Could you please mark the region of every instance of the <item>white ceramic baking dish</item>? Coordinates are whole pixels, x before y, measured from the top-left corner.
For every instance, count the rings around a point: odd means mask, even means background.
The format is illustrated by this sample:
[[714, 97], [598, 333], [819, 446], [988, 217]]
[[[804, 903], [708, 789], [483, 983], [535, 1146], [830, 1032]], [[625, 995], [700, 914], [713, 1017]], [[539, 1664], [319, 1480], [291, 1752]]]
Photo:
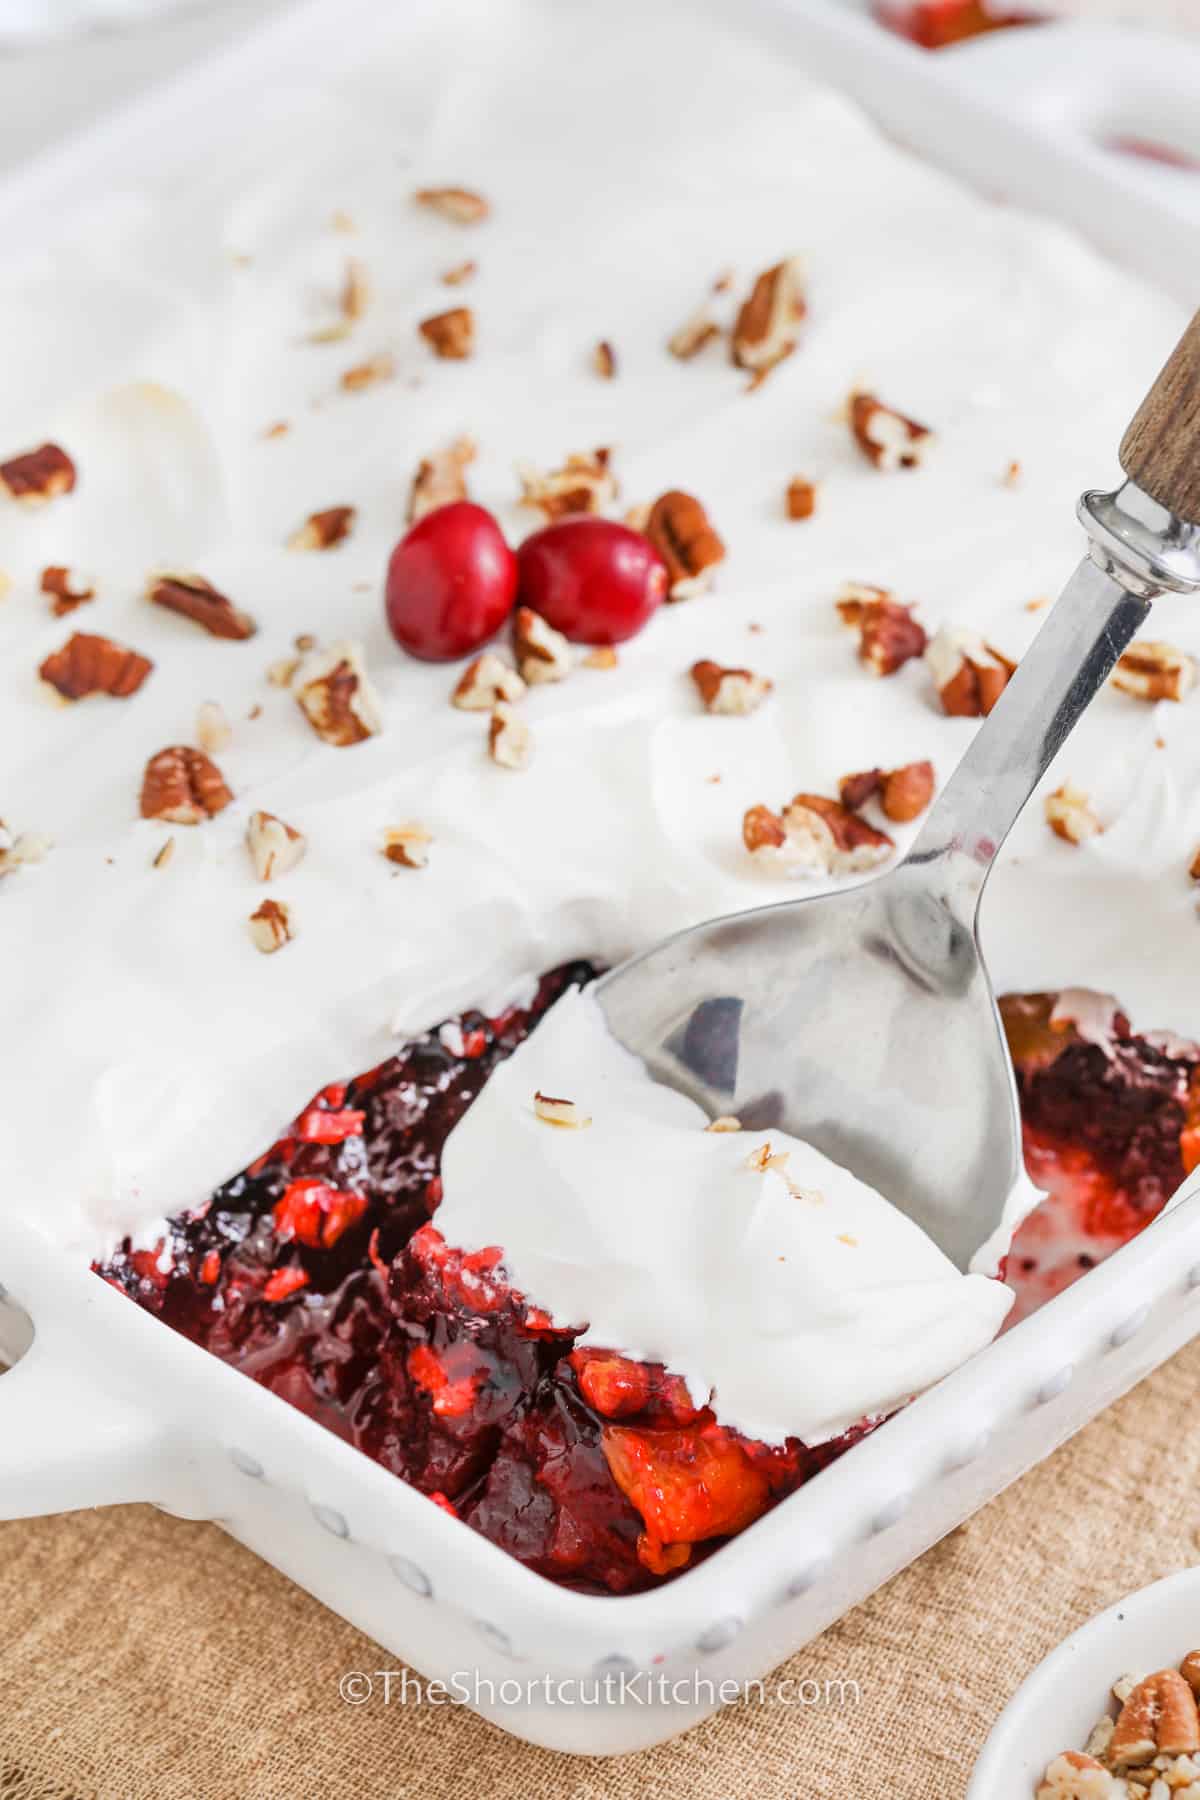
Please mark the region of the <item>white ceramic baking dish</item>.
[[[738, 1539], [667, 1588], [627, 1599], [577, 1595], [543, 1581], [319, 1426], [163, 1326], [48, 1245], [30, 1226], [0, 1212], [0, 1353], [17, 1362], [0, 1383], [0, 1518], [145, 1499], [181, 1516], [212, 1518], [381, 1644], [381, 1667], [398, 1658], [428, 1677], [466, 1685], [476, 1709], [527, 1739], [572, 1752], [623, 1753], [668, 1738], [717, 1708], [735, 1684], [762, 1677], [1063, 1440], [1200, 1330], [1200, 1200], [1188, 1196], [1135, 1242], [911, 1406]], [[1134, 67], [1151, 117], [1125, 112], [1122, 131], [1162, 137], [1155, 94], [1197, 92], [1200, 56], [1158, 43], [1069, 26], [926, 58], [827, 0], [762, 0], [762, 14], [911, 143], [987, 186], [1052, 208], [1186, 298], [1200, 289], [1200, 205], [1185, 185], [1096, 149], [1094, 126], [1118, 84], [1128, 96]], [[371, 8], [318, 0], [11, 181], [0, 192], [0, 230], [9, 242], [36, 235], [39, 221], [96, 182], [128, 180], [166, 122], [177, 137], [192, 118], [247, 102], [280, 65], [313, 67], [328, 31], [367, 30]]]

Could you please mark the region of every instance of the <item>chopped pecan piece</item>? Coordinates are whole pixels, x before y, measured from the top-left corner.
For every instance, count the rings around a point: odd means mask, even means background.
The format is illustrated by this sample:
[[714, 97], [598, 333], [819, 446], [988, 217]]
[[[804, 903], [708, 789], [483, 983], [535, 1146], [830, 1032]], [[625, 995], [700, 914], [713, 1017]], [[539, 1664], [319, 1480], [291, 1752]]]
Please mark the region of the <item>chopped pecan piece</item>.
[[72, 491], [77, 483], [76, 467], [69, 455], [58, 445], [48, 442], [35, 449], [0, 463], [0, 486], [14, 500], [25, 505], [38, 505]]
[[152, 859], [152, 867], [158, 869], [168, 866], [174, 855], [176, 847], [176, 839], [173, 835], [169, 835], [160, 846]]
[[980, 717], [990, 714], [1018, 666], [975, 633], [944, 627], [929, 642], [925, 656], [944, 710], [950, 716]]
[[613, 345], [608, 340], [600, 340], [594, 347], [592, 354], [592, 369], [602, 379], [611, 380], [617, 375], [617, 359]]
[[345, 370], [340, 377], [340, 385], [344, 391], [356, 392], [393, 379], [396, 372], [394, 359], [390, 353], [380, 352]]
[[0, 877], [14, 873], [22, 867], [42, 862], [52, 847], [52, 841], [49, 837], [30, 833], [13, 834], [2, 820], [0, 820]]
[[1080, 844], [1101, 832], [1103, 827], [1091, 807], [1089, 795], [1068, 781], [1045, 798], [1044, 807], [1046, 820], [1056, 835], [1073, 844]]
[[553, 628], [537, 613], [528, 607], [519, 606], [514, 614], [514, 647], [521, 677], [530, 686], [561, 681], [570, 671], [569, 642], [562, 633]]
[[410, 526], [437, 508], [469, 498], [465, 469], [475, 460], [477, 449], [474, 440], [469, 437], [462, 437], [421, 460], [414, 475], [408, 497], [407, 522]]
[[289, 549], [305, 551], [322, 551], [330, 549], [343, 541], [349, 534], [355, 522], [356, 508], [343, 505], [312, 513], [305, 522], [286, 542]]
[[226, 714], [219, 704], [213, 701], [204, 701], [197, 709], [196, 736], [199, 747], [210, 754], [227, 748], [232, 741], [233, 731]]
[[[255, 947], [264, 954], [273, 953], [293, 939], [296, 934], [292, 908], [285, 902], [269, 898], [263, 901], [249, 919], [250, 934]], [[297, 1271], [306, 1280], [302, 1271]]]
[[242, 642], [257, 633], [257, 624], [252, 617], [239, 609], [206, 578], [194, 573], [157, 571], [148, 578], [144, 590], [146, 599], [164, 609], [190, 619], [215, 637]]
[[104, 636], [77, 632], [41, 663], [39, 675], [67, 701], [76, 701], [100, 692], [115, 698], [126, 698], [137, 692], [155, 665], [146, 657]]
[[64, 616], [94, 598], [96, 590], [89, 580], [67, 566], [53, 565], [43, 569], [40, 579], [40, 591], [51, 597], [51, 610], [56, 617]]
[[773, 682], [744, 668], [724, 667], [710, 660], [700, 660], [691, 667], [690, 674], [707, 711], [716, 714], [745, 716], [757, 710], [773, 689]]
[[733, 1115], [719, 1115], [708, 1123], [703, 1129], [706, 1133], [721, 1134], [736, 1133], [741, 1131], [742, 1127], [740, 1119]]
[[1130, 695], [1148, 701], [1170, 700], [1179, 701], [1195, 686], [1198, 668], [1193, 657], [1163, 641], [1141, 640], [1135, 642], [1119, 659], [1111, 678], [1113, 686]]
[[743, 819], [743, 842], [757, 859], [786, 871], [813, 875], [858, 873], [878, 866], [892, 855], [895, 843], [886, 833], [880, 832], [839, 801], [818, 795], [798, 794], [778, 816], [762, 805], [748, 810]]
[[796, 521], [809, 519], [815, 513], [819, 491], [818, 484], [806, 478], [797, 476], [789, 482], [786, 492], [786, 510], [788, 519]]
[[370, 303], [371, 291], [369, 277], [364, 263], [358, 257], [351, 257], [347, 261], [343, 284], [339, 300], [340, 310], [344, 319], [351, 322], [359, 320], [366, 312]]
[[592, 648], [582, 657], [582, 667], [598, 670], [607, 670], [617, 667], [619, 662], [618, 652], [614, 646], [603, 645]]
[[535, 1114], [539, 1120], [557, 1127], [571, 1129], [584, 1129], [591, 1125], [592, 1119], [573, 1101], [544, 1094], [540, 1090], [535, 1093], [534, 1102]]
[[507, 702], [499, 701], [494, 708], [489, 722], [488, 749], [492, 760], [502, 767], [512, 770], [523, 770], [528, 766], [532, 753], [532, 735], [527, 724]]
[[926, 810], [933, 796], [936, 781], [933, 766], [930, 761], [919, 761], [888, 771], [874, 769], [844, 776], [838, 786], [842, 804], [853, 811], [858, 811], [872, 798], [878, 797], [881, 808], [888, 819], [897, 823], [909, 823]]
[[798, 340], [798, 327], [807, 310], [802, 287], [802, 271], [799, 258], [787, 258], [759, 275], [749, 296], [740, 309], [731, 334], [731, 356], [736, 365], [761, 375], [769, 371], [794, 351]]
[[305, 854], [308, 842], [303, 834], [269, 812], [257, 810], [249, 817], [246, 832], [246, 842], [256, 877], [264, 883], [293, 869]]
[[444, 271], [440, 279], [444, 285], [455, 286], [461, 285], [469, 280], [476, 274], [479, 265], [473, 260], [467, 260]]
[[429, 858], [429, 846], [433, 841], [432, 834], [422, 826], [410, 823], [399, 827], [387, 829], [384, 834], [383, 854], [390, 862], [413, 869], [421, 869], [427, 866]]
[[511, 703], [521, 700], [526, 691], [526, 684], [521, 675], [493, 651], [485, 651], [469, 664], [452, 692], [451, 703], [460, 709], [475, 711], [492, 711], [499, 701]]
[[849, 420], [854, 437], [860, 448], [876, 468], [885, 471], [916, 468], [921, 463], [933, 437], [931, 429], [886, 406], [873, 394], [855, 391], [849, 399]]
[[669, 490], [654, 502], [643, 529], [644, 534], [658, 552], [668, 570], [668, 600], [679, 601], [698, 594], [710, 585], [714, 569], [725, 557], [724, 543], [711, 525], [702, 504], [691, 495], [679, 490]]
[[205, 752], [187, 746], [173, 746], [159, 752], [148, 760], [144, 773], [140, 799], [141, 817], [184, 825], [194, 825], [215, 816], [232, 802], [233, 796], [217, 767]]
[[1200, 881], [1200, 846], [1199, 844], [1193, 854], [1189, 867], [1189, 876], [1194, 881]]
[[455, 223], [466, 225], [480, 222], [488, 217], [490, 208], [486, 199], [476, 192], [465, 188], [454, 186], [445, 186], [418, 189], [414, 196], [416, 202]]
[[668, 339], [667, 348], [672, 355], [681, 360], [689, 360], [698, 355], [707, 345], [721, 335], [720, 328], [706, 304], [692, 314]]
[[378, 700], [369, 682], [359, 646], [344, 640], [325, 649], [314, 650], [301, 662], [292, 679], [292, 692], [316, 733], [328, 744], [338, 747], [354, 746], [384, 729]]
[[895, 674], [906, 662], [925, 653], [927, 641], [926, 631], [913, 616], [913, 607], [896, 601], [888, 590], [871, 584], [848, 582], [843, 584], [835, 604], [842, 621], [859, 632], [859, 657], [873, 673], [882, 677]]
[[420, 322], [418, 330], [440, 359], [459, 360], [469, 358], [473, 353], [475, 345], [475, 323], [473, 310], [467, 307], [457, 307], [432, 316]]
[[1176, 1669], [1164, 1669], [1138, 1682], [1123, 1705], [1108, 1747], [1108, 1761], [1115, 1770], [1123, 1771], [1151, 1763], [1158, 1755], [1170, 1758], [1192, 1755], [1200, 1749], [1200, 1717], [1191, 1687]]
[[543, 474], [526, 464], [519, 464], [517, 472], [522, 484], [521, 504], [539, 509], [549, 522], [571, 514], [598, 513], [617, 496], [618, 487], [610, 466], [611, 451], [602, 447], [591, 452], [569, 453], [560, 469]]
[[907, 823], [915, 819], [927, 809], [933, 797], [935, 786], [935, 773], [932, 763], [926, 759], [892, 769], [883, 775], [879, 802], [886, 817], [895, 823]]
[[1103, 1764], [1085, 1753], [1069, 1751], [1053, 1760], [1047, 1768], [1042, 1783], [1037, 1790], [1036, 1800], [1124, 1800], [1123, 1787]]

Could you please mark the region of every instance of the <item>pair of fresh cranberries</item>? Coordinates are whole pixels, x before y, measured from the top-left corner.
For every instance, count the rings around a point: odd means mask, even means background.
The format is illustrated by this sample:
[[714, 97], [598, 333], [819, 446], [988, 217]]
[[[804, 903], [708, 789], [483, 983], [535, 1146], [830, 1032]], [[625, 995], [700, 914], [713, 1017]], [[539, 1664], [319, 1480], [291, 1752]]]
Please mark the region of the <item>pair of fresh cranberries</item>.
[[406, 651], [424, 660], [452, 660], [477, 651], [499, 630], [519, 600], [572, 641], [611, 646], [636, 634], [656, 610], [666, 591], [668, 571], [646, 537], [622, 524], [592, 516], [567, 517], [534, 533], [513, 552], [492, 515], [479, 505], [461, 500], [433, 511], [417, 523], [393, 550], [386, 579], [386, 609], [391, 632]]

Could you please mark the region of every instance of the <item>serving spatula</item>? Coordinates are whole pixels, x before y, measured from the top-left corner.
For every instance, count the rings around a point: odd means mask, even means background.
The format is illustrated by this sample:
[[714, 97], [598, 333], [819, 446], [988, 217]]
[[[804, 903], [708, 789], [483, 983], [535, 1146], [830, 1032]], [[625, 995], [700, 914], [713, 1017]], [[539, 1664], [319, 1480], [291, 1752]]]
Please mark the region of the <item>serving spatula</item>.
[[1120, 461], [1128, 480], [1114, 493], [1086, 492], [1078, 506], [1089, 549], [931, 811], [911, 851], [890, 873], [853, 889], [787, 901], [708, 922], [682, 932], [609, 972], [595, 990], [612, 1033], [662, 1081], [754, 1129], [775, 1126], [811, 1142], [905, 1210], [961, 1268], [1000, 1225], [1021, 1167], [1020, 1125], [1013, 1072], [977, 934], [979, 900], [998, 851], [1032, 791], [1160, 595], [1200, 593], [1200, 314], [1196, 315], [1121, 442]]

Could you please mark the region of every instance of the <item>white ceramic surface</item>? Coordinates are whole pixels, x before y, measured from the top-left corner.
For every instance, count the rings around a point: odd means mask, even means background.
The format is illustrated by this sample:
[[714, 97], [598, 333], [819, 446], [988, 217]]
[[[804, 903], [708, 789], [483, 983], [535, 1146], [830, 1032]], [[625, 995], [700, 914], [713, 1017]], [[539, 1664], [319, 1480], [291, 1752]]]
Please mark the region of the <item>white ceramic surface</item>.
[[[0, 1349], [18, 1354], [29, 1336], [20, 1308], [35, 1320], [35, 1342], [0, 1386], [0, 1518], [146, 1498], [184, 1516], [211, 1517], [411, 1665], [434, 1677], [475, 1669], [492, 1679], [585, 1678], [598, 1667], [720, 1680], [761, 1677], [1057, 1445], [1200, 1329], [1200, 1208], [1193, 1197], [1035, 1318], [986, 1350], [736, 1541], [670, 1587], [632, 1598], [583, 1597], [545, 1583], [321, 1428], [143, 1314], [77, 1265], [68, 1264], [16, 1218], [0, 1215], [0, 1277], [13, 1299], [0, 1305]], [[828, 8], [796, 4], [789, 25], [833, 78], [877, 89], [881, 117], [976, 177], [1053, 186], [1055, 207], [1081, 195], [1081, 225], [1118, 211], [1136, 190], [1081, 159], [1064, 186], [1061, 156], [1025, 135], [1010, 101], [979, 103], [953, 86], [950, 58], [933, 65], [850, 20], [830, 31]], [[716, 1708], [704, 1688], [689, 1699], [642, 1704], [478, 1706], [518, 1735], [571, 1751], [617, 1753], [663, 1740]], [[115, 180], [142, 155], [147, 133], [180, 114], [180, 95], [155, 95], [85, 147], [64, 150], [0, 196], [0, 221], [19, 235], [36, 234], [43, 208], [76, 191], [86, 176]], [[326, 34], [346, 29], [346, 10], [321, 0], [188, 80], [189, 98], [217, 118], [285, 60], [314, 67]], [[1178, 246], [1170, 268], [1182, 288], [1200, 274], [1200, 232], [1184, 239], [1179, 220], [1165, 204], [1125, 249], [1143, 248], [1147, 273], [1163, 273], [1168, 223]], [[927, 118], [938, 95], [952, 97], [936, 109], [938, 143], [931, 141]]]
[[1049, 1761], [1066, 1749], [1082, 1750], [1092, 1726], [1109, 1709], [1111, 1684], [1125, 1674], [1142, 1676], [1177, 1664], [1200, 1644], [1200, 1568], [1188, 1568], [1125, 1597], [1072, 1633], [1031, 1672], [1004, 1710], [989, 1737], [973, 1773], [966, 1800], [1030, 1800]]

